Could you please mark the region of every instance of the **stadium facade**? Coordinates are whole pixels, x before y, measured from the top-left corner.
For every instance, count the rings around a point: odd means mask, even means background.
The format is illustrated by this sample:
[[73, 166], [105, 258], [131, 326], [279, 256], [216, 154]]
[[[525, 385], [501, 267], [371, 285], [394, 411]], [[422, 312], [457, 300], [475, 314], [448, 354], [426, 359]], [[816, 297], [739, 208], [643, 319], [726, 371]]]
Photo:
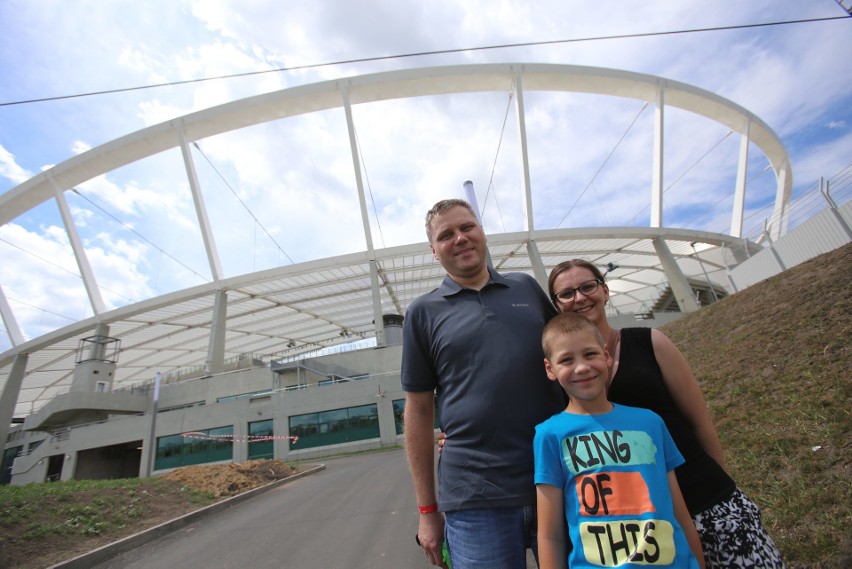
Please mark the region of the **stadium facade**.
[[[351, 109], [356, 104], [427, 95], [510, 90], [519, 128], [525, 230], [489, 235], [490, 256], [497, 270], [528, 272], [545, 288], [548, 271], [564, 259], [583, 256], [607, 270], [616, 325], [658, 326], [730, 294], [784, 266], [774, 246], [786, 236], [792, 173], [786, 151], [772, 129], [748, 111], [712, 93], [667, 79], [617, 70], [562, 65], [510, 64], [428, 68], [375, 74], [291, 88], [229, 103], [150, 127], [89, 150], [38, 175], [0, 196], [0, 224], [10, 223], [43, 202], [56, 200], [92, 307], [92, 317], [26, 341], [5, 296], [0, 293], [0, 307], [12, 348], [0, 355], [0, 439], [5, 440], [1, 481], [16, 484], [53, 480], [147, 476], [190, 464], [269, 458], [294, 460], [400, 444], [404, 395], [400, 388], [401, 327], [407, 305], [416, 297], [437, 287], [444, 275], [425, 242], [381, 249], [373, 245]], [[229, 277], [223, 274], [190, 149], [193, 141], [252, 125], [329, 109], [343, 109], [352, 150], [353, 183], [357, 188], [367, 247], [364, 251]], [[525, 94], [533, 91], [586, 93], [642, 100], [655, 106], [649, 226], [535, 229], [525, 131]], [[165, 150], [181, 153], [213, 276], [210, 283], [107, 310], [63, 194], [77, 185]], [[663, 226], [664, 110], [671, 107], [685, 110], [726, 126], [742, 137], [728, 234]], [[742, 236], [749, 147], [754, 146], [768, 159], [775, 179], [775, 198], [761, 243]], [[769, 254], [780, 263], [762, 261]]]

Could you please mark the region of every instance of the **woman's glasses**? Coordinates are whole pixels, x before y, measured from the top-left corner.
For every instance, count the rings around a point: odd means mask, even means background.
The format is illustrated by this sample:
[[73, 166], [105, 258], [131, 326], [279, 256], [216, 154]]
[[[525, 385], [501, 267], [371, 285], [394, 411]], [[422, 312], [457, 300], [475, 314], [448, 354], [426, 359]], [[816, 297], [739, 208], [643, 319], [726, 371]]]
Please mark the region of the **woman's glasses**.
[[577, 291], [587, 297], [593, 294], [598, 290], [599, 284], [604, 284], [599, 280], [596, 279], [583, 282], [577, 288], [566, 288], [550, 296], [555, 303], [567, 304], [574, 301]]

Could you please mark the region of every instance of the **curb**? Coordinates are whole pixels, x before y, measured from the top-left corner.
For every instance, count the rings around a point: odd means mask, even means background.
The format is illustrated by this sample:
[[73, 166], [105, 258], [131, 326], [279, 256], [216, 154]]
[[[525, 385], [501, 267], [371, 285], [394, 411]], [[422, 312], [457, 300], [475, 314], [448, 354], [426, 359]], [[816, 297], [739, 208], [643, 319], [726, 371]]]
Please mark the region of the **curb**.
[[87, 569], [156, 539], [209, 515], [222, 511], [236, 504], [275, 488], [279, 486], [325, 469], [325, 464], [320, 464], [315, 467], [280, 480], [275, 481], [191, 512], [169, 521], [165, 522], [65, 561], [52, 565], [46, 569]]

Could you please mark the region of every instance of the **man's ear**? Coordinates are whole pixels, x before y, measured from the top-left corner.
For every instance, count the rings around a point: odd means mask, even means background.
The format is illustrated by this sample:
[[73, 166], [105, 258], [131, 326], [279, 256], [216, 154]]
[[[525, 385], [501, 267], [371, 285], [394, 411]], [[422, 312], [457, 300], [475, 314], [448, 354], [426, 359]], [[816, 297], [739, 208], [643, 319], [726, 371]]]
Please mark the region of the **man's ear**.
[[435, 249], [430, 243], [430, 248], [432, 252], [433, 256], [433, 257], [435, 260], [439, 260]]
[[546, 372], [547, 375], [549, 379], [555, 381], [557, 380], [556, 376], [553, 371], [550, 363], [546, 357], [544, 360], [544, 364]]

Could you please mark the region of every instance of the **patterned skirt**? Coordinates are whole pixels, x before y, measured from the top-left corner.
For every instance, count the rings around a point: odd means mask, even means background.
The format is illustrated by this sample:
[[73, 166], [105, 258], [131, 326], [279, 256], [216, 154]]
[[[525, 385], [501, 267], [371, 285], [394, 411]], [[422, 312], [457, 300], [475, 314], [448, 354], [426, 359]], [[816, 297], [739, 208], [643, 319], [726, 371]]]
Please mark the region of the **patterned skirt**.
[[760, 509], [737, 488], [728, 499], [696, 515], [693, 519], [701, 541], [707, 569], [756, 568], [766, 568], [781, 569], [785, 567], [779, 550], [762, 525]]

